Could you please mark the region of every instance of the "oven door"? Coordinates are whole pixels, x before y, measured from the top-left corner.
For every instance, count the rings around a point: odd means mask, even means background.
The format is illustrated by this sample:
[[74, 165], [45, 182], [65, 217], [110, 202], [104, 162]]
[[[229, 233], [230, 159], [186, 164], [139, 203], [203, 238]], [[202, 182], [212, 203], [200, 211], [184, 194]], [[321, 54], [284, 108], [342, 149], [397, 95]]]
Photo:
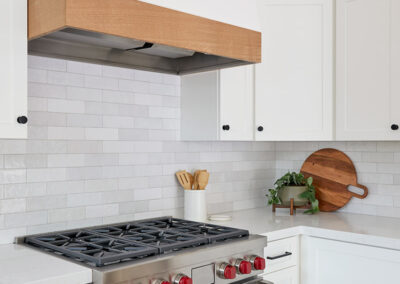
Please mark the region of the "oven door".
[[272, 282], [268, 281], [261, 278], [255, 278], [257, 279], [247, 280], [249, 281], [240, 282], [240, 284], [275, 284]]

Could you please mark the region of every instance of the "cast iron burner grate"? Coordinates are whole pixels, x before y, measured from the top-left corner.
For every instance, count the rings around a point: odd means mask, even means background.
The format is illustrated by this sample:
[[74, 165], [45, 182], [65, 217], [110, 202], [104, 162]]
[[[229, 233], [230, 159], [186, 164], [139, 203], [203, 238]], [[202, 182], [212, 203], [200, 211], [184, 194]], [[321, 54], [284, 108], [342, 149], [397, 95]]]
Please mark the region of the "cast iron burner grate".
[[80, 262], [84, 262], [90, 265], [99, 267], [114, 264], [121, 262], [132, 261], [160, 254], [164, 254], [189, 248], [198, 247], [217, 242], [222, 242], [234, 239], [244, 238], [250, 236], [248, 231], [221, 226], [177, 219], [170, 217], [159, 218], [105, 226], [37, 235], [25, 237], [25, 243], [65, 257], [71, 258]]

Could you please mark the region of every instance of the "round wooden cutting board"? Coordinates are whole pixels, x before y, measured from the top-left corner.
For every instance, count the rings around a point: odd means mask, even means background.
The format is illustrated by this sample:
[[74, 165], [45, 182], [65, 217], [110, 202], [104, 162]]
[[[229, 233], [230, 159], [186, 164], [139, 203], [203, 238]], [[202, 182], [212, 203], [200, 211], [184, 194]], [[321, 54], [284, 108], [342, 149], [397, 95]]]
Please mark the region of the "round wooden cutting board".
[[[339, 150], [326, 148], [315, 152], [308, 157], [301, 168], [301, 173], [303, 173], [305, 177], [313, 177], [313, 184], [316, 189], [316, 196], [319, 201], [319, 205], [320, 211], [327, 212], [335, 211], [346, 205], [352, 197], [363, 199], [368, 195], [368, 188], [357, 183], [357, 174], [353, 163], [349, 157]], [[351, 185], [363, 189], [364, 194], [362, 195], [349, 191], [347, 187]]]

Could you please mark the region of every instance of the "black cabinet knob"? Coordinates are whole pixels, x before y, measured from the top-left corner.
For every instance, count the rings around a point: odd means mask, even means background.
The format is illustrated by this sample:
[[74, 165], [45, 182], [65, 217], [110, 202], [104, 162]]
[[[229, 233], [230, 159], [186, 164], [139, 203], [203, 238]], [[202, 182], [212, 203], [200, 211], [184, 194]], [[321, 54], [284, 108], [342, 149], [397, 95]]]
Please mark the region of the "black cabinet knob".
[[262, 132], [264, 130], [263, 126], [260, 126], [256, 129], [260, 132]]
[[224, 131], [229, 131], [230, 130], [230, 126], [228, 125], [223, 125], [222, 128]]
[[399, 125], [395, 124], [392, 124], [391, 127], [392, 130], [398, 130], [399, 129]]
[[17, 122], [20, 124], [26, 124], [28, 122], [28, 118], [25, 116], [21, 116], [17, 118]]

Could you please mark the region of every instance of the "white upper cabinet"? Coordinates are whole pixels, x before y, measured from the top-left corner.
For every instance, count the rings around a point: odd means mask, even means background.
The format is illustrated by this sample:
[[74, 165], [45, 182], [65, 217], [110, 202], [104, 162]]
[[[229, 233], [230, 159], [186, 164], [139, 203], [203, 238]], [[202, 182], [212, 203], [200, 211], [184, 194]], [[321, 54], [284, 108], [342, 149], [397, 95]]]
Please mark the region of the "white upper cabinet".
[[337, 136], [337, 140], [400, 140], [400, 130], [397, 130], [400, 124], [400, 113], [398, 109], [400, 102], [400, 1], [396, 0], [337, 0], [337, 7]]
[[[26, 123], [24, 120], [27, 115], [27, 0], [2, 0], [0, 3], [0, 138], [27, 138], [27, 132]], [[18, 118], [20, 123], [16, 122]]]
[[266, 140], [333, 140], [333, 5], [332, 0], [259, 0], [258, 5], [259, 16], [262, 34], [262, 63], [255, 66], [255, 111], [256, 139], [261, 141]]
[[140, 1], [161, 6], [202, 17], [249, 29], [259, 31], [259, 22], [257, 16], [256, 0], [217, 0], [219, 1], [211, 0], [167, 0], [142, 0]]
[[243, 66], [208, 72], [186, 75], [182, 76], [181, 81], [181, 139], [192, 141], [215, 141], [219, 140], [236, 141], [254, 140], [254, 112], [253, 108], [254, 104], [253, 100], [254, 96], [253, 87], [253, 66]]
[[[220, 128], [220, 140], [254, 140], [254, 66], [247, 66], [245, 67], [240, 67], [224, 69], [220, 70], [220, 124], [222, 125]], [[230, 130], [225, 130], [221, 127], [227, 128], [228, 125]]]

